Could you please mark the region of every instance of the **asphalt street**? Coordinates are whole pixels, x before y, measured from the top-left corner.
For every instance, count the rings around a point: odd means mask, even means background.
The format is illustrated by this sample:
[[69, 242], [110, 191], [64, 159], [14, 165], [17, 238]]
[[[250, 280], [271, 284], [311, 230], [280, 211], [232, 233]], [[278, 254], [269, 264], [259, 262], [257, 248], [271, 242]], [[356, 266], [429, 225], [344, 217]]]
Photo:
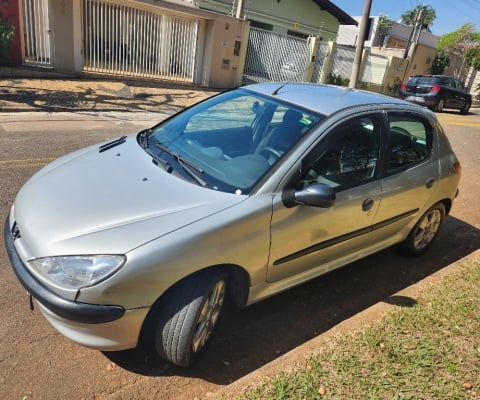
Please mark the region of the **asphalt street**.
[[[192, 399], [196, 396], [218, 398], [222, 395], [228, 398], [272, 374], [304, 365], [305, 357], [331, 335], [358, 328], [365, 322], [380, 318], [387, 310], [400, 306], [394, 301], [402, 296], [414, 299], [426, 285], [439, 282], [464, 257], [480, 257], [480, 180], [477, 175], [480, 165], [480, 111], [473, 110], [467, 117], [451, 112], [437, 114], [463, 166], [459, 196], [437, 242], [427, 255], [418, 259], [405, 260], [392, 250], [387, 250], [244, 310], [234, 310], [224, 319], [211, 350], [197, 367], [187, 371], [171, 367], [140, 352], [129, 351], [111, 354], [85, 349], [68, 341], [52, 329], [38, 311], [29, 312], [26, 295], [8, 265], [4, 248], [0, 248], [1, 289], [0, 296], [0, 398], [45, 399], [71, 398], [98, 399]], [[56, 157], [84, 146], [136, 131], [152, 125], [166, 116], [213, 93], [194, 86], [177, 87], [118, 81], [0, 80], [0, 189], [0, 214], [6, 215], [17, 190], [35, 171]]]

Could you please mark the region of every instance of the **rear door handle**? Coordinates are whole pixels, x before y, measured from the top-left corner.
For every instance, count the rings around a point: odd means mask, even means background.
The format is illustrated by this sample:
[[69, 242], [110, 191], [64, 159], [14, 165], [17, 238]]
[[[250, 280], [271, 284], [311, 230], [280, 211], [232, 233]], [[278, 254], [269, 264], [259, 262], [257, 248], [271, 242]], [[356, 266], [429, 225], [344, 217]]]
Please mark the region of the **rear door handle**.
[[373, 207], [374, 201], [373, 199], [369, 198], [365, 200], [364, 200], [362, 204], [362, 210], [364, 211], [368, 211]]
[[435, 181], [435, 179], [433, 178], [428, 178], [425, 185], [427, 189], [430, 189], [433, 185]]

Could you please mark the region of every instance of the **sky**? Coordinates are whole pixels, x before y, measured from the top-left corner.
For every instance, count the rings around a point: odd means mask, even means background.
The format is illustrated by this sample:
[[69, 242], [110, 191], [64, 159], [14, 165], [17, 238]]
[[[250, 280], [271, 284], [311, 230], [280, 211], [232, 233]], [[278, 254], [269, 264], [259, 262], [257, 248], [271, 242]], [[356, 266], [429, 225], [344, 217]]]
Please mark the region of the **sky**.
[[[391, 21], [399, 21], [401, 14], [405, 12], [413, 9], [418, 5], [429, 5], [436, 11], [436, 17], [431, 28], [432, 33], [440, 36], [458, 29], [465, 23], [473, 23], [477, 31], [480, 31], [480, 0], [378, 0], [372, 0], [370, 16], [377, 16], [381, 14], [387, 15]], [[330, 0], [336, 5], [348, 14], [352, 16], [362, 16], [365, 0]]]

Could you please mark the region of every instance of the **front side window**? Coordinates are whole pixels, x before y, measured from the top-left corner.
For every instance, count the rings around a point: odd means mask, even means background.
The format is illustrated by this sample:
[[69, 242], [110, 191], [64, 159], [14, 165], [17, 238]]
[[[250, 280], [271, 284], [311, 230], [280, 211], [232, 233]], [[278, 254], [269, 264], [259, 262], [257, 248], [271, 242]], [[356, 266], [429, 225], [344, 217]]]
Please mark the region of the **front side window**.
[[192, 107], [153, 128], [146, 141], [145, 150], [158, 160], [159, 165], [164, 166], [167, 171], [175, 171], [184, 177], [211, 189], [240, 194], [248, 194], [255, 186], [270, 170], [302, 137], [325, 117], [300, 108], [244, 89], [239, 89], [224, 93]]
[[303, 178], [299, 187], [305, 187], [315, 183], [322, 183], [334, 188], [338, 191], [367, 183], [375, 178], [380, 146], [381, 128], [382, 124], [380, 115], [370, 114], [353, 118], [336, 126], [327, 135], [304, 160], [303, 171]]
[[388, 174], [400, 172], [413, 166], [424, 160], [430, 156], [432, 149], [432, 128], [429, 122], [420, 117], [408, 114], [399, 113], [399, 114], [389, 114], [389, 133], [390, 149], [388, 159]]

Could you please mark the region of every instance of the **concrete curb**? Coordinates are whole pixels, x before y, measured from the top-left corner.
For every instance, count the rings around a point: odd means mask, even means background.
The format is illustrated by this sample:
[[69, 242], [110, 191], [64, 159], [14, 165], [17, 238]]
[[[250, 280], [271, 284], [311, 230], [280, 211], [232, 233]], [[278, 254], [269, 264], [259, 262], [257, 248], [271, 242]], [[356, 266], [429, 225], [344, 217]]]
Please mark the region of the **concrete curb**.
[[[382, 318], [390, 311], [399, 307], [385, 302], [380, 302], [345, 320], [329, 330], [285, 354], [243, 377], [228, 385], [217, 390], [206, 397], [210, 400], [217, 399], [232, 399], [249, 389], [256, 387], [266, 382], [281, 372], [290, 372], [306, 367], [308, 357], [330, 340], [343, 334], [360, 329], [373, 322], [378, 321]], [[480, 260], [480, 249], [479, 249], [420, 281], [394, 294], [393, 296], [399, 296], [415, 299], [428, 287], [442, 280], [462, 264], [469, 261]]]

